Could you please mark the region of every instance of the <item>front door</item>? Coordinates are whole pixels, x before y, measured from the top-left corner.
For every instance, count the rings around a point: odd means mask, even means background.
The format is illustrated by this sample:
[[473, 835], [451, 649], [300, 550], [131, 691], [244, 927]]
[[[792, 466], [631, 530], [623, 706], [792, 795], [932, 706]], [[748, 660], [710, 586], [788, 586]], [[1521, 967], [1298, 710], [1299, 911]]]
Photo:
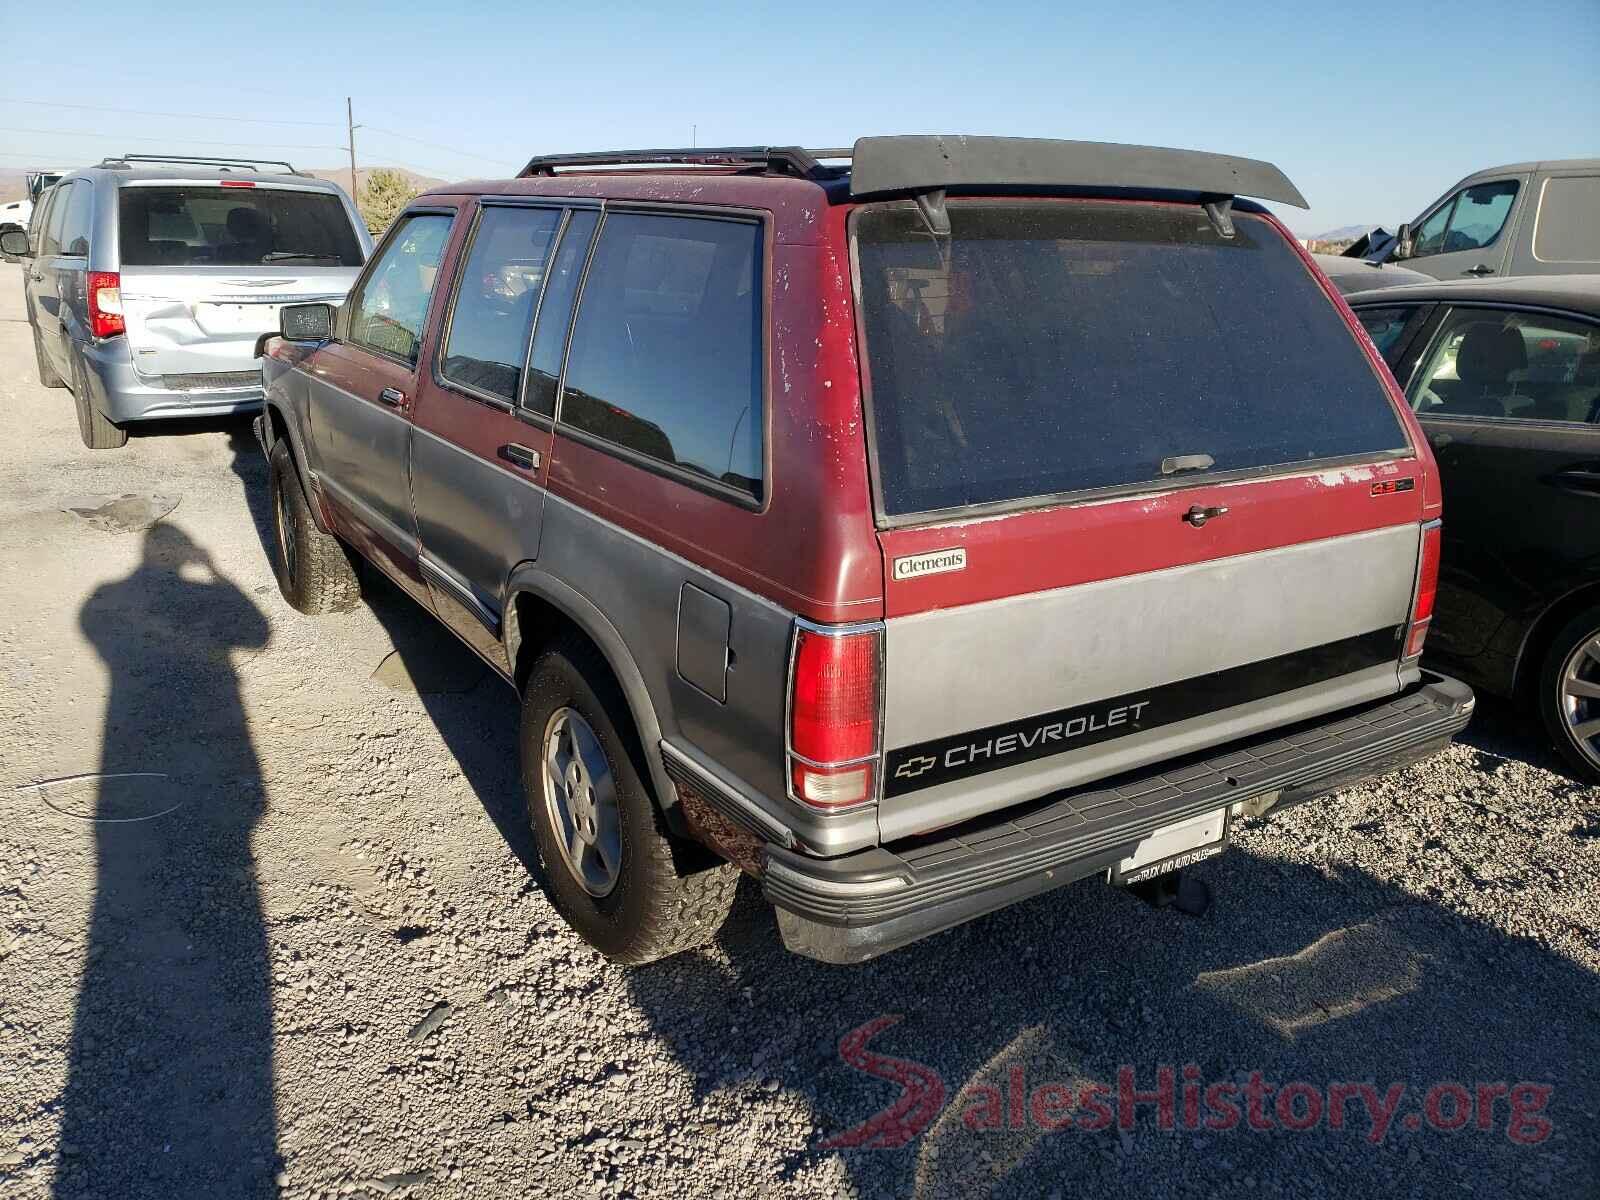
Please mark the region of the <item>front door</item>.
[[423, 594], [417, 563], [417, 530], [411, 510], [408, 479], [411, 432], [410, 410], [416, 395], [419, 359], [436, 281], [454, 219], [454, 211], [425, 211], [403, 215], [385, 240], [340, 318], [338, 338], [318, 351], [308, 364], [311, 427], [318, 454], [319, 482], [330, 501], [339, 531], [415, 593]]
[[1450, 195], [1422, 218], [1413, 231], [1413, 251], [1403, 265], [1440, 279], [1469, 278], [1503, 274], [1516, 223], [1511, 219], [1525, 190], [1526, 177], [1521, 176], [1473, 184]]

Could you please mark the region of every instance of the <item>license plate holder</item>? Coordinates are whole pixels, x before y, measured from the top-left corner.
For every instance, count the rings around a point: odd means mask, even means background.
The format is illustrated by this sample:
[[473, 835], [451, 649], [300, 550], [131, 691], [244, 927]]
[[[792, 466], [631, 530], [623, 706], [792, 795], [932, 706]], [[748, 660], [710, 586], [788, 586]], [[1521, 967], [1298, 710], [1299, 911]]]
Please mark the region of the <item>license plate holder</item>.
[[1229, 809], [1225, 806], [1185, 818], [1160, 827], [1140, 841], [1134, 852], [1109, 868], [1108, 876], [1111, 883], [1121, 886], [1141, 883], [1175, 870], [1202, 862], [1221, 853], [1228, 841]]

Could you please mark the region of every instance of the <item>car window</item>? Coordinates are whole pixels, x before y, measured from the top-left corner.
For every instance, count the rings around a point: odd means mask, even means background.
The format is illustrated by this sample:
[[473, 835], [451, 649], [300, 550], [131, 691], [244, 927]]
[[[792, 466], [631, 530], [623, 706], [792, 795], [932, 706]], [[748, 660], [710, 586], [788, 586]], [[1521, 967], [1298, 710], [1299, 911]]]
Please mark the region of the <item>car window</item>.
[[41, 242], [39, 253], [43, 255], [55, 255], [60, 253], [62, 229], [66, 212], [71, 200], [71, 192], [79, 186], [75, 181], [56, 187]]
[[420, 214], [402, 218], [390, 235], [351, 306], [347, 337], [350, 341], [416, 365], [423, 326], [442, 255], [454, 218], [444, 214]]
[[559, 377], [570, 325], [572, 309], [594, 231], [599, 220], [595, 210], [573, 210], [568, 220], [538, 310], [536, 327], [522, 402], [524, 407], [547, 417], [554, 417]]
[[878, 487], [883, 512], [890, 517], [1028, 500], [1062, 493], [1169, 482], [1176, 468], [1168, 460], [1202, 455], [1218, 473], [1404, 450], [1408, 444], [1386, 385], [1351, 330], [1308, 272], [1295, 246], [1265, 219], [1240, 212], [1226, 238], [1192, 207], [1099, 202], [951, 200], [949, 237], [933, 238], [916, 204], [908, 201], [865, 206], [854, 220]]
[[36, 249], [42, 244], [46, 225], [49, 218], [51, 203], [56, 193], [54, 188], [48, 188], [41, 192], [35, 201], [29, 220], [28, 230], [30, 242]]
[[1395, 364], [1395, 353], [1400, 347], [1412, 317], [1417, 311], [1416, 306], [1400, 306], [1368, 307], [1357, 309], [1356, 315], [1391, 369]]
[[1487, 247], [1497, 239], [1506, 222], [1519, 187], [1515, 179], [1475, 185], [1460, 191], [1425, 221], [1416, 236], [1411, 257], [1423, 257], [1435, 254], [1465, 251]]
[[92, 216], [93, 192], [91, 185], [85, 182], [75, 182], [65, 198], [64, 213], [59, 235], [61, 254], [82, 256], [89, 254], [89, 235]]
[[1581, 263], [1589, 264], [1600, 263], [1600, 176], [1558, 177], [1546, 180], [1536, 221], [1533, 248], [1534, 257], [1544, 262]]
[[762, 483], [761, 226], [750, 221], [614, 213], [605, 218], [579, 304], [559, 409], [560, 422], [604, 441], [760, 498]]
[[218, 265], [305, 265], [360, 266], [365, 259], [351, 219], [340, 198], [333, 193], [258, 186], [125, 186], [119, 189], [119, 254], [123, 266]]
[[1529, 420], [1595, 423], [1600, 402], [1600, 326], [1575, 319], [1483, 308], [1454, 309], [1441, 324], [1411, 385], [1409, 400], [1420, 415], [1469, 416]]
[[449, 381], [512, 402], [518, 396], [534, 312], [543, 288], [549, 249], [560, 222], [562, 210], [488, 206], [482, 210], [464, 266], [460, 272], [440, 374]]

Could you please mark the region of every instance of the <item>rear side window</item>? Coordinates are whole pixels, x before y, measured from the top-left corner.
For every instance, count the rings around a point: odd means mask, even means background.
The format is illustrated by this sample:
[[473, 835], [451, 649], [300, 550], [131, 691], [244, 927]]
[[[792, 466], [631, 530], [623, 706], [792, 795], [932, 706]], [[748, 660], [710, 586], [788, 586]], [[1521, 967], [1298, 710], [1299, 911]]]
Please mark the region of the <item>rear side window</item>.
[[855, 219], [878, 483], [883, 512], [892, 516], [1163, 482], [1179, 457], [1208, 456], [1213, 472], [1239, 471], [1402, 450], [1408, 445], [1386, 389], [1339, 313], [1314, 282], [1295, 250], [1266, 220], [1236, 212], [1234, 238], [1221, 238], [1198, 208], [1179, 205], [1031, 201], [954, 201], [948, 205], [953, 233], [936, 239], [910, 202], [867, 207]]
[[534, 312], [543, 287], [549, 250], [561, 217], [561, 209], [484, 207], [457, 288], [441, 371], [444, 379], [512, 403], [518, 395]]
[[620, 213], [605, 217], [579, 305], [560, 403], [560, 422], [618, 447], [759, 499], [762, 493], [761, 322], [760, 226], [756, 222]]
[[64, 197], [65, 207], [59, 234], [60, 252], [66, 255], [81, 256], [89, 254], [89, 238], [93, 206], [93, 189], [89, 183], [80, 181], [72, 184]]
[[1545, 183], [1536, 223], [1533, 248], [1534, 256], [1542, 262], [1591, 264], [1600, 262], [1600, 176], [1550, 178]]
[[1393, 368], [1396, 364], [1399, 352], [1408, 340], [1406, 335], [1413, 325], [1414, 318], [1423, 311], [1416, 306], [1385, 306], [1381, 307], [1365, 307], [1356, 311], [1356, 315], [1386, 362]]
[[340, 198], [332, 193], [261, 187], [159, 187], [125, 186], [119, 189], [120, 260], [124, 266], [201, 265], [318, 265], [361, 266], [362, 249]]

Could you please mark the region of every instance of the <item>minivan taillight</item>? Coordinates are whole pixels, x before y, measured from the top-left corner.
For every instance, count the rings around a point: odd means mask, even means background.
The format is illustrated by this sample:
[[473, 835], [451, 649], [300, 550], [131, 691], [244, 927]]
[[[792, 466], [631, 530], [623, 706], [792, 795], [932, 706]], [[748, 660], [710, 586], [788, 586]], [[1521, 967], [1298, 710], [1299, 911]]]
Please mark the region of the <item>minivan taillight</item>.
[[125, 324], [120, 288], [120, 274], [113, 272], [91, 272], [87, 273], [87, 300], [91, 334], [97, 338], [105, 338], [125, 333]]
[[814, 808], [835, 810], [868, 802], [874, 799], [881, 688], [882, 627], [847, 627], [835, 630], [797, 624], [792, 650], [789, 707], [789, 779], [793, 798]]
[[1441, 551], [1441, 523], [1436, 520], [1423, 526], [1415, 597], [1404, 657], [1408, 660], [1416, 659], [1422, 652], [1434, 610], [1437, 591]]

